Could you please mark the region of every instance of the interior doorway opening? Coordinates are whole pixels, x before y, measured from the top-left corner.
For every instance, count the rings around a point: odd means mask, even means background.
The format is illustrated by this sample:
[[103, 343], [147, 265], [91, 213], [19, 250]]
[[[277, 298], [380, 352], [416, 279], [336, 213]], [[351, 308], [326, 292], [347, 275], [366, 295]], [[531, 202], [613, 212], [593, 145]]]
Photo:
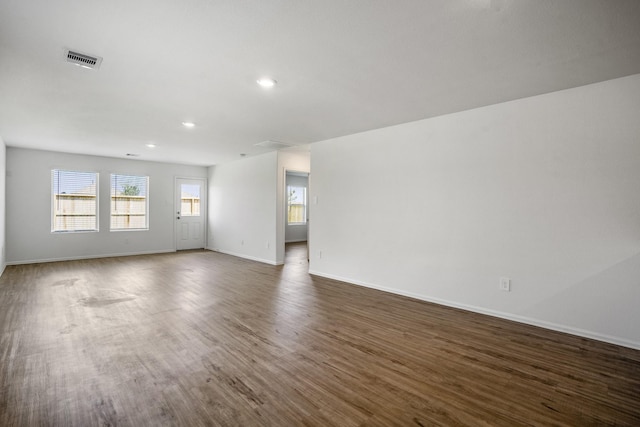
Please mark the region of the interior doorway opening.
[[286, 171], [285, 180], [285, 199], [286, 203], [285, 218], [285, 244], [307, 242], [308, 238], [309, 204], [308, 190], [309, 184], [309, 172]]
[[303, 251], [302, 255], [305, 265], [308, 265], [308, 254], [309, 218], [310, 214], [309, 209], [309, 171], [290, 170], [284, 169], [284, 230], [282, 254], [281, 262], [288, 265], [291, 256], [296, 257]]
[[307, 242], [294, 242], [290, 243], [285, 243], [285, 253], [284, 264], [288, 266], [301, 265], [307, 268], [308, 262], [308, 255]]

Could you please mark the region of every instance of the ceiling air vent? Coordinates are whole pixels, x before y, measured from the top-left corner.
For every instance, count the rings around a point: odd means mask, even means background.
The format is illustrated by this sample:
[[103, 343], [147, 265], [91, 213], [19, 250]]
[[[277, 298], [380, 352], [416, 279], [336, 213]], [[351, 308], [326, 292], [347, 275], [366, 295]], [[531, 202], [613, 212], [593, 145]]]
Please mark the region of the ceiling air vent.
[[101, 57], [93, 56], [78, 52], [67, 49], [65, 51], [66, 61], [85, 68], [93, 69], [97, 69], [101, 66], [102, 59]]
[[271, 149], [277, 149], [275, 150], [291, 147], [295, 145], [295, 144], [284, 143], [282, 142], [270, 140], [266, 140], [255, 144], [254, 145], [259, 147]]

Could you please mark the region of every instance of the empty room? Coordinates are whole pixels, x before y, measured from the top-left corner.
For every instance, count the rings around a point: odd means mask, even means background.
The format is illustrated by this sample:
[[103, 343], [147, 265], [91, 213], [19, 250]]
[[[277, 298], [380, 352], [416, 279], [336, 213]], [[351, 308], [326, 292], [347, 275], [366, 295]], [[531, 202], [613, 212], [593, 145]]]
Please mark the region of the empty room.
[[0, 0], [0, 426], [548, 426], [640, 426], [640, 2], [636, 0], [363, 0], [341, 1], [209, 0], [160, 1]]

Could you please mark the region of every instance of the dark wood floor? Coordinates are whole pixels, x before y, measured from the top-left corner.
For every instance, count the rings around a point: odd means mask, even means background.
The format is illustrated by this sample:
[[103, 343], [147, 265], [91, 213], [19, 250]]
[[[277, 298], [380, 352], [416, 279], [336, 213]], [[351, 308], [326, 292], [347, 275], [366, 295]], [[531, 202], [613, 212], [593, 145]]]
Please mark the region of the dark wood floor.
[[275, 267], [207, 251], [201, 251], [8, 267], [0, 280], [0, 426], [142, 426], [146, 425], [299, 426], [568, 425], [640, 425], [640, 352], [307, 275], [305, 244], [290, 246], [285, 266]]

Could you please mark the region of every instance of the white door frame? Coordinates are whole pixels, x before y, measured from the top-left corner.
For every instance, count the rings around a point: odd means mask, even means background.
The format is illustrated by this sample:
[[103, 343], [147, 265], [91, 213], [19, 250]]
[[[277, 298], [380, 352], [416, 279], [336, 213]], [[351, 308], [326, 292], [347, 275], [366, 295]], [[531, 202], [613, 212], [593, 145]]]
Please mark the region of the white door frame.
[[283, 171], [283, 178], [282, 187], [283, 201], [282, 199], [283, 206], [282, 210], [283, 214], [280, 220], [282, 225], [282, 237], [281, 246], [283, 257], [285, 252], [286, 240], [287, 214], [288, 197], [287, 196], [287, 173], [293, 173], [306, 174], [309, 179], [307, 186], [307, 247], [308, 249], [310, 236], [309, 229], [310, 229], [309, 220], [310, 204], [311, 204], [309, 195], [310, 193], [310, 172], [305, 170], [291, 169], [285, 167]]
[[[204, 238], [204, 249], [208, 248], [208, 182], [207, 178], [199, 177], [195, 177], [175, 176], [174, 179], [173, 215], [174, 231], [174, 251], [178, 251], [178, 222], [177, 217], [178, 207], [176, 206], [178, 198], [177, 187], [178, 180], [184, 179], [185, 180], [190, 180], [201, 181], [203, 184], [202, 189], [200, 210], [204, 220], [203, 228]], [[203, 195], [204, 195], [204, 203], [202, 203]]]

